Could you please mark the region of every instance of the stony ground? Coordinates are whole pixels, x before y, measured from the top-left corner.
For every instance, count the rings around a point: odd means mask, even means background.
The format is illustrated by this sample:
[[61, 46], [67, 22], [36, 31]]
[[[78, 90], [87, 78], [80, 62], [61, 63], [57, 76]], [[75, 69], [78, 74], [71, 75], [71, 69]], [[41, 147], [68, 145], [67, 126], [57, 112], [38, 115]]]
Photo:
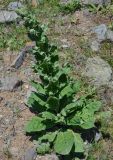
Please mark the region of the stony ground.
[[[103, 13], [98, 12], [98, 13], [89, 12], [87, 8], [83, 8], [82, 10], [74, 12], [74, 13], [65, 15], [58, 12], [57, 8], [53, 8], [48, 5], [44, 5], [43, 7], [38, 6], [35, 10], [36, 14], [38, 18], [41, 23], [48, 24], [48, 29], [47, 33], [50, 40], [59, 46], [59, 55], [61, 59], [61, 63], [69, 62], [73, 66], [72, 75], [80, 79], [82, 78], [86, 82], [96, 87], [98, 96], [102, 101], [104, 111], [111, 111], [111, 115], [113, 112], [113, 78], [112, 74], [113, 66], [113, 49], [112, 45], [113, 41], [113, 31], [108, 27], [112, 20], [111, 12]], [[12, 35], [9, 35], [8, 40], [10, 40], [18, 26], [20, 31], [23, 26], [22, 20], [19, 20], [20, 23], [14, 22], [15, 26], [11, 31], [11, 24], [7, 26], [2, 24], [1, 30], [1, 34], [0, 45], [1, 46], [0, 53], [0, 147], [0, 160], [32, 160], [35, 156], [33, 143], [30, 141], [30, 137], [25, 135], [24, 128], [26, 123], [33, 115], [29, 110], [25, 104], [25, 100], [27, 99], [27, 96], [31, 89], [30, 83], [30, 79], [38, 79], [38, 76], [33, 73], [31, 66], [34, 62], [33, 56], [29, 54], [29, 50], [25, 50], [25, 46], [32, 46], [32, 42], [27, 43], [30, 41], [27, 36], [26, 31], [21, 33], [24, 37], [22, 42], [22, 46], [24, 46], [24, 51], [19, 44], [15, 42], [16, 50], [12, 43], [9, 46], [7, 39], [5, 43], [3, 42], [3, 38], [7, 37], [8, 31], [10, 31]], [[112, 116], [106, 119], [102, 124], [102, 131], [103, 135], [97, 144], [95, 144], [91, 150], [89, 155], [88, 160], [113, 160], [113, 120]], [[37, 160], [56, 160], [59, 158], [54, 155], [50, 156], [47, 156], [41, 157], [37, 156]], [[12, 42], [19, 41], [21, 39], [17, 37], [21, 37], [19, 32], [16, 38]], [[8, 2], [5, 4], [2, 2], [1, 8], [3, 8], [10, 3]], [[4, 19], [0, 16], [2, 23]], [[15, 17], [13, 17], [15, 22]]]

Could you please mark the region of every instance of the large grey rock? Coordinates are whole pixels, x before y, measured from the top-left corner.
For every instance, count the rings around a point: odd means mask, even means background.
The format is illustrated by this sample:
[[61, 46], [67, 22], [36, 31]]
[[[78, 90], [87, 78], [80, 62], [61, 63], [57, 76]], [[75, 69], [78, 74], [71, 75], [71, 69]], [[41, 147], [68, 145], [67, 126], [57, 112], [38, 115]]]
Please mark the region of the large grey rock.
[[13, 10], [14, 11], [18, 9], [23, 7], [22, 3], [18, 1], [14, 2], [10, 2], [8, 6], [8, 10]]
[[19, 19], [19, 17], [15, 11], [12, 11], [0, 10], [0, 23], [7, 23], [5, 22], [9, 23], [7, 22], [13, 22], [17, 20], [18, 17]]
[[112, 70], [109, 64], [102, 59], [98, 56], [92, 58], [88, 58], [87, 63], [86, 61], [86, 66], [84, 71], [83, 74], [84, 75], [90, 78], [92, 82], [95, 86], [99, 86], [108, 84], [112, 79]]
[[81, 0], [83, 4], [87, 5], [88, 4], [96, 4], [107, 5], [111, 3], [111, 0]]
[[49, 155], [49, 154], [44, 155], [46, 156], [40, 156], [38, 155], [36, 159], [37, 160], [59, 160], [59, 158], [54, 154]]
[[22, 160], [34, 160], [35, 159], [37, 155], [35, 146], [34, 148], [31, 148], [27, 150], [25, 154], [21, 159]]
[[18, 87], [22, 85], [22, 82], [18, 77], [14, 76], [8, 76], [10, 77], [0, 78], [0, 91], [13, 91], [17, 89]]
[[97, 34], [96, 35], [96, 39], [97, 37], [98, 42], [101, 42], [106, 40], [107, 28], [105, 24], [100, 24], [102, 25], [97, 26], [92, 29], [93, 33]]
[[96, 38], [99, 43], [100, 41], [100, 43], [106, 40], [108, 40], [112, 42], [113, 42], [113, 31], [109, 30], [105, 24], [100, 24], [102, 25], [97, 26], [92, 29], [92, 32], [96, 34]]
[[94, 36], [93, 39], [90, 45], [90, 46], [92, 50], [93, 51], [97, 51], [95, 52], [99, 51], [100, 47], [102, 42], [107, 42], [105, 41], [109, 42], [113, 42], [113, 31], [109, 30], [105, 24], [100, 24], [102, 25], [97, 26], [92, 29], [92, 33], [95, 34], [95, 38]]

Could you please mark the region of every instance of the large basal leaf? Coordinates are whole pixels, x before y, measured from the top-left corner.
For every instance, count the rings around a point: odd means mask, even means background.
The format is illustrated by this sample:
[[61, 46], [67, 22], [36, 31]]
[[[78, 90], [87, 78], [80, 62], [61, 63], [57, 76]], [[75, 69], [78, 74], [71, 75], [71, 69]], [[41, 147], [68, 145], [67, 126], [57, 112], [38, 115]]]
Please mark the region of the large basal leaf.
[[61, 114], [64, 116], [67, 116], [67, 114], [73, 112], [73, 109], [75, 112], [76, 108], [76, 104], [75, 103], [71, 103], [69, 104], [64, 108], [61, 110]]
[[[95, 127], [94, 123], [95, 123], [95, 116], [94, 116], [95, 110], [97, 110], [97, 108], [94, 107], [94, 108], [92, 107], [92, 110], [88, 108], [85, 108], [82, 110], [81, 118], [82, 118], [83, 122], [81, 125], [82, 128], [84, 128], [84, 129], [89, 129]], [[98, 107], [98, 110], [100, 107]], [[99, 102], [98, 104], [100, 104]], [[92, 106], [93, 106], [93, 105]], [[95, 105], [94, 105], [95, 106]]]
[[30, 96], [28, 99], [26, 104], [31, 108], [32, 108], [32, 109], [35, 113], [39, 112], [38, 113], [45, 111], [47, 108], [46, 107], [41, 105], [35, 100]]
[[74, 112], [71, 116], [67, 117], [67, 125], [72, 126], [80, 126], [82, 122], [81, 115], [81, 114], [82, 113], [78, 112], [75, 114]]
[[94, 127], [95, 125], [94, 126], [95, 121], [94, 114], [91, 110], [91, 112], [86, 108], [84, 109], [83, 110], [81, 116], [82, 122], [81, 120], [81, 125], [80, 126], [85, 129], [89, 129]]
[[69, 114], [74, 112], [83, 108], [84, 101], [85, 100], [81, 99], [79, 100], [78, 100], [74, 102], [67, 105], [66, 106], [66, 107], [62, 109], [61, 114], [65, 116], [67, 116]]
[[92, 101], [94, 102], [90, 102], [90, 103], [86, 105], [86, 108], [90, 110], [90, 113], [91, 111], [94, 112], [98, 111], [101, 107], [101, 102], [99, 101]]
[[26, 132], [31, 133], [29, 132], [33, 132], [42, 131], [46, 129], [46, 125], [43, 123], [43, 119], [39, 117], [35, 117], [37, 116], [34, 117], [30, 120], [25, 128]]
[[42, 85], [42, 84], [32, 81], [31, 83], [32, 85], [39, 93], [44, 94], [45, 94], [45, 90]]
[[75, 133], [73, 131], [74, 136], [75, 150], [75, 152], [82, 153], [84, 152], [84, 143], [80, 135], [81, 134]]
[[45, 98], [41, 99], [40, 97], [41, 96], [37, 94], [39, 93], [32, 92], [30, 98], [33, 99], [35, 99], [33, 100], [39, 103], [39, 105], [44, 106], [46, 105], [44, 104], [46, 104], [44, 100], [43, 99]]
[[64, 87], [60, 93], [60, 97], [64, 97], [66, 95], [67, 96], [71, 96], [69, 95], [73, 94], [73, 90], [71, 86], [69, 85], [65, 87], [65, 89]]
[[54, 149], [56, 152], [57, 153], [63, 155], [68, 155], [70, 152], [73, 146], [74, 142], [74, 138], [73, 134], [71, 130], [66, 130], [68, 131], [60, 132], [59, 132], [54, 143]]
[[40, 143], [44, 141], [47, 142], [53, 142], [58, 132], [59, 131], [54, 131], [56, 132], [48, 132], [44, 135], [39, 138], [38, 141]]
[[38, 115], [40, 116], [44, 119], [42, 120], [49, 120], [53, 121], [57, 120], [57, 115], [56, 117], [53, 113], [45, 111], [46, 112], [42, 112], [42, 113]]
[[37, 149], [37, 153], [42, 154], [48, 153], [50, 150], [50, 144], [48, 143], [42, 143], [38, 145]]
[[94, 124], [95, 122], [94, 113], [90, 112], [89, 111], [87, 108], [84, 108], [81, 112], [79, 111], [75, 114], [74, 114], [67, 118], [67, 125], [76, 126], [82, 127], [84, 129], [89, 129], [94, 127], [95, 125]]

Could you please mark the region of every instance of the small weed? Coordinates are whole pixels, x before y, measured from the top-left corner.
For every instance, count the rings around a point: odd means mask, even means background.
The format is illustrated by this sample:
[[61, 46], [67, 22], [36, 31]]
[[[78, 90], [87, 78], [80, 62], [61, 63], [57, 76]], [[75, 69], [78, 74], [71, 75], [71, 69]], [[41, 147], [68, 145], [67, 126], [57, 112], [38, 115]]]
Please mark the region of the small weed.
[[81, 9], [81, 5], [79, 0], [73, 0], [71, 1], [66, 4], [60, 4], [60, 11], [66, 14], [75, 12], [77, 10]]
[[101, 5], [90, 4], [86, 7], [88, 7], [89, 11], [97, 14], [97, 13], [103, 9], [103, 6]]
[[10, 50], [18, 50], [24, 46], [26, 41], [28, 40], [26, 39], [28, 39], [26, 35], [26, 31], [25, 27], [21, 26], [16, 26], [16, 24], [12, 24], [7, 26], [5, 24], [1, 24], [0, 27], [0, 47], [2, 51], [3, 49], [8, 48]]

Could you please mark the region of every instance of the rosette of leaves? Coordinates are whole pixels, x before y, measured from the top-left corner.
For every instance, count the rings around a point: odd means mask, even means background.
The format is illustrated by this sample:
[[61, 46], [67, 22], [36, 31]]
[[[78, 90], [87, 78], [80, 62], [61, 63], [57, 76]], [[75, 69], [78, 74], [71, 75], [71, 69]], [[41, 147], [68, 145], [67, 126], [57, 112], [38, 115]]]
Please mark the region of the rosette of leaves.
[[84, 96], [80, 98], [75, 100], [74, 96], [78, 91], [80, 88], [80, 86], [78, 82], [74, 83], [64, 82], [60, 83], [59, 80], [57, 81], [52, 81], [46, 86], [43, 85], [35, 82], [31, 82], [37, 91], [32, 93], [28, 101], [28, 104], [30, 108], [35, 110], [35, 112], [39, 114], [38, 115], [32, 118], [28, 123], [26, 127], [26, 132], [29, 133], [35, 133], [37, 136], [37, 141], [38, 145], [37, 150], [38, 153], [43, 154], [49, 152], [54, 149], [55, 152], [62, 155], [68, 155], [73, 149], [74, 147], [74, 153], [78, 152], [83, 153], [84, 151], [84, 144], [83, 140], [81, 136], [82, 132], [82, 130], [85, 130], [90, 129], [95, 127], [95, 112], [97, 112], [100, 108], [101, 104], [99, 101], [95, 101]]

